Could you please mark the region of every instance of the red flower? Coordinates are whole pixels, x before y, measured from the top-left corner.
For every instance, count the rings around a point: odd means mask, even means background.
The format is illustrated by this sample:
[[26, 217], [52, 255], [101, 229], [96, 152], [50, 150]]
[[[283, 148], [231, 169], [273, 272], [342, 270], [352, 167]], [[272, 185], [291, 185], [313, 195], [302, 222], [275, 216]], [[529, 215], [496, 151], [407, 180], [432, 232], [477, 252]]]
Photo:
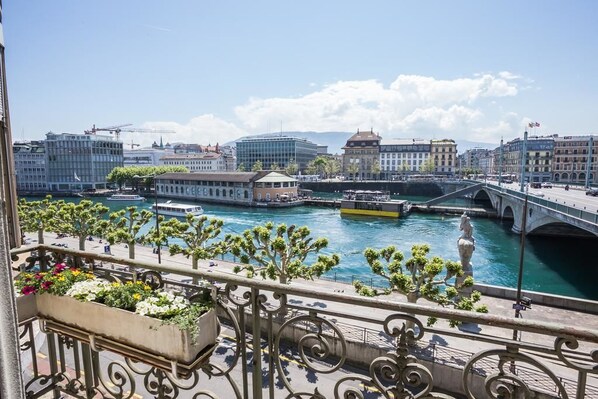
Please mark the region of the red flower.
[[49, 288], [53, 283], [52, 281], [45, 281], [41, 283], [41, 288], [45, 290], [48, 290]]
[[35, 287], [31, 286], [24, 286], [21, 291], [22, 294], [24, 295], [28, 295], [35, 294], [36, 290]]
[[66, 269], [66, 265], [63, 263], [58, 263], [60, 264], [56, 264], [54, 268], [54, 274], [57, 274], [61, 272]]
[[37, 272], [34, 276], [35, 279], [37, 280], [41, 280], [43, 277], [44, 276], [38, 273]]

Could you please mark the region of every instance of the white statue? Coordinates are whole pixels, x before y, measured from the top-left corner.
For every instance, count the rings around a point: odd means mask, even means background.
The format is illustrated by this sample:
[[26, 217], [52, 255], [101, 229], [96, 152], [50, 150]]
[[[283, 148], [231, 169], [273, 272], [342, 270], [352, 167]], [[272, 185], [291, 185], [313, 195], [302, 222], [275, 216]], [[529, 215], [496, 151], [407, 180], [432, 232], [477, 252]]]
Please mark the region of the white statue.
[[467, 276], [473, 276], [473, 272], [472, 265], [470, 261], [475, 249], [475, 240], [473, 236], [473, 228], [470, 222], [470, 219], [465, 212], [461, 215], [460, 231], [464, 231], [458, 241], [457, 241], [460, 259], [461, 264], [465, 275], [457, 278], [457, 284], [461, 284]]

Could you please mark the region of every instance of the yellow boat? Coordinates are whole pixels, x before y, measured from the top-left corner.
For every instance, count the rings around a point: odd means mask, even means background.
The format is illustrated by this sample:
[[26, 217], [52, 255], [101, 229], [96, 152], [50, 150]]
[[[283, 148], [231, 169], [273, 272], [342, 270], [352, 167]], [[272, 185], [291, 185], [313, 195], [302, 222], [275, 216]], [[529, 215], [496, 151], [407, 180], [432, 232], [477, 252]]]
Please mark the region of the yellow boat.
[[351, 190], [345, 190], [341, 202], [341, 215], [357, 215], [398, 218], [409, 213], [410, 207], [409, 201], [405, 200], [392, 200], [388, 191]]

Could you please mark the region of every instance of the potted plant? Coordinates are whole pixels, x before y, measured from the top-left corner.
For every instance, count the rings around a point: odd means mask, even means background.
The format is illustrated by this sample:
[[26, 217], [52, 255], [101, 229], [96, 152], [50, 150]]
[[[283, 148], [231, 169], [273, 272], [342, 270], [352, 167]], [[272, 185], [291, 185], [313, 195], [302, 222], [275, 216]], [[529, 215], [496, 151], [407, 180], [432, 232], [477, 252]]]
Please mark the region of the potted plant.
[[[34, 297], [37, 316], [69, 327], [89, 335], [91, 341], [98, 337], [117, 343], [121, 347], [134, 349], [186, 365], [192, 364], [200, 353], [216, 343], [218, 332], [217, 318], [212, 298], [204, 298], [199, 301], [190, 302], [187, 298], [172, 292], [153, 289], [142, 281], [110, 282], [97, 278], [92, 274], [78, 269], [68, 268], [63, 264], [59, 264], [47, 273], [22, 273], [15, 281], [16, 290], [24, 297]], [[20, 308], [19, 312], [24, 312], [25, 308]]]

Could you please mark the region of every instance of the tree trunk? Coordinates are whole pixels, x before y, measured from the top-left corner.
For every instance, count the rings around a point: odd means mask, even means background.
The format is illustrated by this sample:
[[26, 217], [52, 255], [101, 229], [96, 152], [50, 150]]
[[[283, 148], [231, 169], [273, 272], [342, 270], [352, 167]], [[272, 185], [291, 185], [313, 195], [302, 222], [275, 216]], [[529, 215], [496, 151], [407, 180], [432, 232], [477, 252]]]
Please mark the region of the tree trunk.
[[80, 235], [79, 238], [79, 250], [84, 251], [85, 249], [85, 245], [86, 237], [88, 236], [84, 235]]
[[[192, 255], [192, 269], [194, 270], [198, 270], [198, 259], [196, 255]], [[197, 277], [193, 277], [193, 284], [198, 284], [199, 280]]]
[[129, 255], [129, 259], [135, 259], [135, 246], [134, 242], [132, 243], [128, 243]]
[[42, 228], [40, 229], [38, 229], [38, 243], [40, 244], [44, 244], [44, 229]]

